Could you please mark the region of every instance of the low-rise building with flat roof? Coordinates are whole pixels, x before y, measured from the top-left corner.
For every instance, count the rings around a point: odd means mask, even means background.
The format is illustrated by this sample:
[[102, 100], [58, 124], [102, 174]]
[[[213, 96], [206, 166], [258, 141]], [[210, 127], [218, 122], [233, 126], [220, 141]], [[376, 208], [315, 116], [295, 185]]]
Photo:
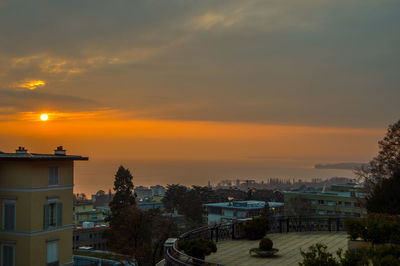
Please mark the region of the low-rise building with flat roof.
[[108, 227], [104, 225], [96, 225], [92, 223], [86, 223], [81, 226], [76, 226], [73, 231], [73, 250], [77, 250], [81, 247], [90, 247], [96, 250], [108, 250], [109, 246], [108, 245], [108, 240], [104, 236], [104, 231], [108, 229]]
[[[260, 216], [263, 211], [264, 211], [266, 206], [266, 202], [262, 201], [251, 201], [236, 201], [217, 203], [204, 204], [205, 212], [207, 216], [207, 223], [210, 224], [219, 223], [239, 219], [246, 218], [250, 218]], [[268, 202], [269, 210], [273, 212], [277, 212], [283, 207], [284, 203], [272, 202]]]

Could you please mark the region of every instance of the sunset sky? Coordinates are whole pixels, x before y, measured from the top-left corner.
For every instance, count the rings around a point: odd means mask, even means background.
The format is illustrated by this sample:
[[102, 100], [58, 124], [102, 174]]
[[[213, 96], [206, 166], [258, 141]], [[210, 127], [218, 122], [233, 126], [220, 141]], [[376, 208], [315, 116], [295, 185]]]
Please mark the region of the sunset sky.
[[[327, 1], [259, 0], [202, 1], [188, 0], [143, 1], [125, 0], [35, 1], [1, 0], [0, 5], [0, 151], [10, 152], [23, 145], [33, 152], [49, 152], [59, 145], [65, 146], [69, 153], [88, 155], [92, 161], [110, 159], [116, 162], [130, 159], [153, 160], [214, 160], [286, 162], [289, 167], [292, 162], [304, 161], [304, 166], [327, 162], [366, 162], [377, 153], [377, 140], [383, 137], [386, 127], [400, 118], [400, 3], [396, 0], [345, 0]], [[42, 113], [48, 114], [48, 121], [39, 120]], [[85, 179], [84, 173], [78, 172], [77, 178]], [[90, 171], [93, 178], [96, 173], [94, 168]]]

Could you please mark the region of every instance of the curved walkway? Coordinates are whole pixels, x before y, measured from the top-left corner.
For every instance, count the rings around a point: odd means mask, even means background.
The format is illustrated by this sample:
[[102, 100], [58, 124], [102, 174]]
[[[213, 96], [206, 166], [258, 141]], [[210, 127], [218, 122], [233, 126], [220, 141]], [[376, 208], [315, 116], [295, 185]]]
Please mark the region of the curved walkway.
[[266, 235], [274, 242], [274, 248], [280, 249], [275, 258], [261, 258], [250, 256], [249, 251], [250, 248], [258, 247], [259, 240], [227, 240], [217, 243], [218, 251], [206, 257], [206, 261], [222, 264], [228, 266], [246, 266], [269, 265], [277, 265], [281, 266], [288, 265], [298, 265], [298, 262], [302, 262], [302, 257], [300, 253], [300, 247], [304, 250], [310, 246], [319, 242], [325, 243], [328, 247], [328, 251], [334, 253], [340, 248], [347, 251], [347, 234], [344, 232], [300, 232], [296, 233], [280, 233]]

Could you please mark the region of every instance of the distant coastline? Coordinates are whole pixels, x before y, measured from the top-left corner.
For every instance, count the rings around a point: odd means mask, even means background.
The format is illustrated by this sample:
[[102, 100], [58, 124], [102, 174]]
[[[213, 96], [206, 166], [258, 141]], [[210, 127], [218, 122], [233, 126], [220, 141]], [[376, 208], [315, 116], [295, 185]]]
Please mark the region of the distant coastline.
[[314, 168], [317, 169], [331, 169], [350, 170], [355, 170], [367, 165], [366, 163], [348, 162], [350, 163], [345, 163], [327, 164], [315, 164]]

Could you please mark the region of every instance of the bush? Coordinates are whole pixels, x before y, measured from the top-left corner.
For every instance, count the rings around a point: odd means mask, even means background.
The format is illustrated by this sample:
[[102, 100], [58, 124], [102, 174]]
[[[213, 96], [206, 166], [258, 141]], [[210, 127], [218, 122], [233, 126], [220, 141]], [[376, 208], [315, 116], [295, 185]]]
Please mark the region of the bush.
[[270, 230], [270, 224], [268, 218], [261, 216], [263, 217], [254, 218], [250, 221], [246, 223], [245, 222], [244, 229], [248, 238], [252, 240], [260, 239], [264, 237], [266, 233]]
[[355, 265], [359, 266], [370, 265], [369, 260], [369, 249], [367, 248], [360, 248], [356, 250], [347, 250], [344, 257], [342, 257], [341, 253], [338, 254], [340, 259], [340, 265], [345, 266], [355, 266]]
[[327, 251], [326, 245], [320, 243], [308, 248], [308, 252], [301, 251], [301, 255], [303, 256], [303, 262], [298, 264], [301, 266], [318, 266], [322, 265], [333, 266], [368, 266], [372, 265], [377, 266], [389, 266], [400, 265], [400, 245], [388, 245], [366, 248], [362, 248], [354, 250], [347, 250], [344, 255], [340, 249], [337, 253], [337, 258]]
[[210, 255], [212, 252], [216, 252], [217, 250], [216, 244], [211, 240], [195, 239], [191, 240], [189, 240], [181, 242], [178, 242], [178, 247], [179, 249], [184, 251], [184, 253], [188, 255], [199, 259], [204, 260], [206, 255]]
[[270, 239], [265, 237], [266, 238], [261, 239], [259, 243], [259, 249], [267, 251], [272, 249], [273, 245], [272, 239], [271, 241]]
[[364, 235], [363, 231], [365, 231], [365, 225], [364, 220], [360, 219], [354, 219], [356, 218], [352, 219], [345, 219], [344, 221], [344, 225], [346, 229], [348, 235], [351, 240], [355, 240]]
[[273, 248], [273, 243], [271, 239], [264, 237], [266, 238], [261, 239], [259, 243], [259, 248], [252, 248], [249, 250], [249, 254], [251, 255], [255, 255], [261, 257], [273, 257], [279, 250], [275, 248]]
[[327, 246], [321, 243], [318, 243], [314, 245], [309, 247], [307, 251], [303, 251], [303, 250], [300, 251], [303, 258], [303, 262], [299, 263], [300, 266], [322, 266], [320, 265], [329, 266], [340, 266], [340, 262], [336, 260], [336, 259], [331, 253], [327, 252]]
[[372, 242], [372, 244], [383, 244], [385, 243], [400, 244], [400, 217], [396, 215], [394, 216], [383, 214], [369, 213], [366, 219], [346, 219], [344, 222], [345, 227], [348, 235], [351, 240], [355, 240], [360, 237], [364, 240]]

